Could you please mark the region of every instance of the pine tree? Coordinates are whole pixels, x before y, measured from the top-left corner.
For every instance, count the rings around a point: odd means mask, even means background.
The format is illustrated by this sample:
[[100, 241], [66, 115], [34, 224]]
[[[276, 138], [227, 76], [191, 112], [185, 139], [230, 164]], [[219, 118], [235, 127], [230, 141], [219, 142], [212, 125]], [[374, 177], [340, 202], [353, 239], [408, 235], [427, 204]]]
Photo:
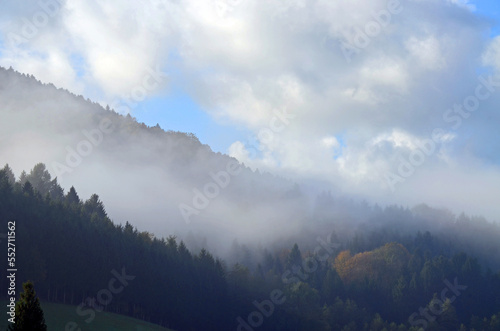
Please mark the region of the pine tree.
[[20, 175], [19, 179], [19, 183], [22, 187], [26, 183], [28, 179], [28, 175], [27, 175], [26, 171], [23, 170]]
[[295, 266], [297, 266], [301, 267], [302, 265], [302, 256], [297, 244], [295, 243], [292, 249], [287, 258], [286, 265], [287, 269], [289, 269]]
[[102, 202], [97, 194], [92, 194], [92, 196], [83, 204], [84, 211], [87, 215], [92, 216], [94, 213], [98, 218], [103, 219], [107, 217], [107, 214], [105, 210], [104, 206]]
[[79, 205], [81, 202], [79, 197], [74, 187], [72, 186], [67, 194], [65, 198], [66, 202], [70, 205], [74, 204]]
[[33, 187], [29, 181], [26, 181], [23, 185], [22, 189], [23, 193], [27, 196], [32, 197], [35, 195]]
[[33, 283], [29, 281], [23, 284], [23, 293], [22, 291], [20, 300], [16, 303], [15, 314], [15, 323], [9, 326], [7, 330], [16, 331], [46, 331], [47, 327], [45, 323], [44, 315], [40, 305], [39, 300], [35, 292]]
[[12, 170], [8, 164], [6, 164], [3, 169], [5, 172], [9, 183], [12, 187], [15, 183], [15, 176]]
[[64, 191], [60, 185], [58, 184], [57, 177], [55, 179], [50, 182], [50, 188], [48, 193], [50, 196], [50, 197], [52, 200], [61, 201], [64, 199]]
[[45, 164], [41, 163], [36, 164], [27, 177], [27, 180], [32, 184], [33, 188], [37, 191], [43, 196], [50, 192], [52, 185], [53, 185], [50, 174], [46, 168]]

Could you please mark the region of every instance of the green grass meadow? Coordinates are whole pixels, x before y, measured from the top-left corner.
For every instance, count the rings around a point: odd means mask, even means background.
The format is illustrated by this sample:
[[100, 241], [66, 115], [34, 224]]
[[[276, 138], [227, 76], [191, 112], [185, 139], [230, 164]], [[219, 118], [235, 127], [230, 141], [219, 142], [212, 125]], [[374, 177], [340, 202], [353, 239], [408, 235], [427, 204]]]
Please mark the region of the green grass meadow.
[[[172, 331], [150, 323], [125, 316], [106, 312], [97, 312], [93, 321], [87, 324], [84, 319], [89, 316], [80, 317], [76, 312], [76, 306], [42, 302], [41, 305], [44, 312], [45, 320], [49, 331], [65, 331], [69, 322], [74, 322], [79, 325], [74, 328], [68, 328], [67, 330], [82, 331], [168, 331]], [[4, 313], [0, 321], [0, 331], [6, 330], [8, 315]], [[7, 300], [1, 300], [0, 304], [6, 308]]]

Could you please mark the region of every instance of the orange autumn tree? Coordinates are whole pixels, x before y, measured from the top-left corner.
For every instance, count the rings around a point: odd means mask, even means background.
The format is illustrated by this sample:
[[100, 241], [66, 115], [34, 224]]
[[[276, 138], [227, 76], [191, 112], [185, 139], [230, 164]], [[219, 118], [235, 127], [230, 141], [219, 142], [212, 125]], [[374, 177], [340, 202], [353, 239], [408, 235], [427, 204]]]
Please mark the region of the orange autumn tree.
[[398, 277], [409, 262], [410, 255], [406, 248], [400, 244], [396, 243], [389, 243], [381, 247], [371, 251], [359, 253], [353, 256], [347, 251], [343, 251], [335, 258], [334, 266], [343, 282], [347, 285], [364, 282], [367, 280], [374, 284], [381, 289], [391, 289]]
[[350, 261], [352, 257], [349, 250], [345, 250], [345, 251], [340, 252], [336, 258], [335, 257], [334, 265], [337, 272], [341, 278], [343, 280], [348, 277], [348, 275], [350, 271], [350, 267], [348, 266], [348, 262]]

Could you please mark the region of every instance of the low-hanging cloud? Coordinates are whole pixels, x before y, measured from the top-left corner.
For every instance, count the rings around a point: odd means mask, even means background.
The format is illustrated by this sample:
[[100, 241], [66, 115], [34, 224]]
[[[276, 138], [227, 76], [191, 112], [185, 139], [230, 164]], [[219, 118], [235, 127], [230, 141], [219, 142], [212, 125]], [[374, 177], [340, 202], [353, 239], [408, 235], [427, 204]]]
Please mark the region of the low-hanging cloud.
[[[14, 1], [7, 1], [1, 15], [2, 53], [0, 63], [74, 91], [107, 103], [130, 92], [145, 73], [145, 68], [159, 66], [168, 73], [173, 72], [182, 77], [182, 82], [173, 79], [169, 84], [182, 84], [190, 94], [210, 115], [250, 129], [258, 141], [259, 132], [266, 127], [275, 112], [284, 109], [295, 115], [293, 122], [259, 153], [253, 156], [246, 140], [228, 143], [228, 152], [250, 167], [280, 173], [298, 180], [321, 180], [333, 183], [343, 192], [362, 196], [374, 201], [396, 202], [412, 204], [422, 201], [439, 203], [457, 211], [465, 206], [469, 211], [497, 218], [500, 211], [487, 197], [498, 193], [493, 185], [500, 176], [498, 153], [498, 95], [494, 93], [455, 131], [443, 119], [443, 114], [474, 92], [479, 76], [496, 75], [500, 67], [498, 38], [486, 38], [492, 22], [477, 14], [471, 1], [436, 0], [316, 1], [267, 1], [263, 3], [248, 1], [172, 1], [118, 2], [63, 0], [57, 2], [60, 8], [34, 37], [19, 45], [13, 45], [8, 37], [10, 33], [22, 34], [24, 18], [30, 19], [43, 9], [40, 5], [20, 6]], [[434, 152], [394, 193], [383, 176], [398, 167], [400, 157], [407, 157], [415, 145], [431, 136], [434, 128], [444, 128], [445, 134]], [[347, 42], [354, 43], [359, 33], [369, 32], [375, 22], [381, 25], [347, 62], [342, 46]], [[484, 199], [470, 200], [467, 191], [473, 191]], [[391, 12], [390, 17], [380, 24], [383, 11]]]

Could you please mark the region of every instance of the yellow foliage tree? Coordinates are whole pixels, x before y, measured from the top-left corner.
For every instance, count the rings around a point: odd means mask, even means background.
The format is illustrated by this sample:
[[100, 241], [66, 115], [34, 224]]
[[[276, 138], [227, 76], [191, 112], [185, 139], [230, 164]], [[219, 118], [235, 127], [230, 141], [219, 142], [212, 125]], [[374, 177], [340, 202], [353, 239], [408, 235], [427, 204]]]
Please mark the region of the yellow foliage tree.
[[350, 251], [343, 251], [335, 258], [334, 266], [343, 282], [348, 285], [369, 280], [380, 288], [385, 289], [391, 289], [403, 269], [409, 261], [410, 255], [406, 248], [400, 244], [396, 243], [389, 243], [372, 251], [359, 253], [351, 257]]

